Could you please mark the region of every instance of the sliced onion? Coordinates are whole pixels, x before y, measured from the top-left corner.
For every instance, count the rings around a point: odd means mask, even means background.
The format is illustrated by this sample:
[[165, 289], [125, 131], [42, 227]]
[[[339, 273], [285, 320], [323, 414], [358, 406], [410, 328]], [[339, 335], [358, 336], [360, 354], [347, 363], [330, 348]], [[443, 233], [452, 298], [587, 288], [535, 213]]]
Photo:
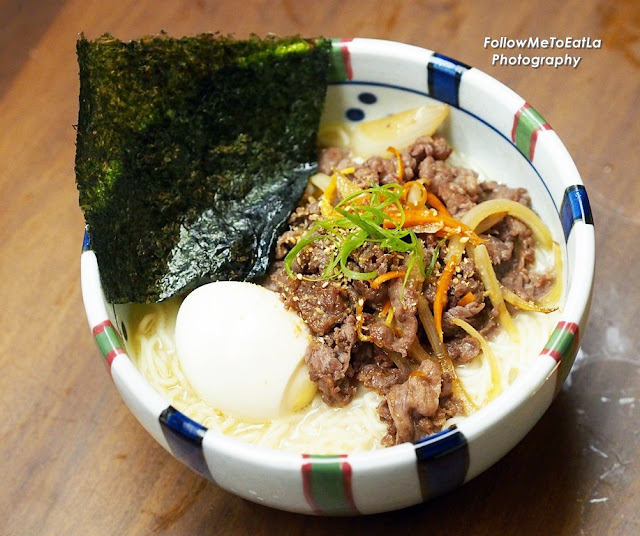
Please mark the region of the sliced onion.
[[553, 286], [537, 307], [544, 309], [548, 309], [559, 303], [562, 292], [562, 254], [559, 244], [555, 242], [548, 228], [533, 210], [518, 202], [507, 199], [495, 199], [482, 202], [471, 209], [462, 217], [461, 221], [479, 233], [487, 230], [498, 222], [507, 214], [517, 218], [530, 228], [538, 245], [547, 250], [554, 252], [554, 265], [553, 270], [556, 276]]
[[433, 359], [429, 352], [425, 349], [416, 337], [409, 347], [408, 350], [408, 355], [415, 361], [420, 362], [424, 361], [428, 359]]
[[416, 139], [421, 136], [433, 134], [448, 115], [449, 107], [443, 103], [432, 103], [373, 120], [360, 122], [355, 125], [338, 124], [334, 123], [321, 125], [318, 134], [318, 141], [321, 146], [337, 146], [351, 149], [354, 156], [365, 159], [375, 155], [383, 154], [390, 145], [396, 147], [401, 150], [407, 147]]
[[467, 322], [459, 318], [452, 319], [452, 323], [461, 328], [468, 334], [477, 340], [480, 344], [482, 352], [486, 359], [488, 359], [491, 375], [491, 387], [486, 396], [486, 400], [477, 406], [481, 406], [497, 397], [503, 390], [499, 364], [495, 356], [491, 350], [485, 338], [472, 326]]
[[549, 230], [534, 211], [519, 202], [507, 199], [495, 199], [482, 202], [470, 209], [460, 220], [474, 230], [487, 218], [496, 214], [508, 214], [520, 220], [528, 226], [532, 231], [537, 242], [543, 247], [547, 249], [551, 249], [553, 243], [553, 239]]
[[316, 188], [323, 192], [328, 188], [331, 181], [331, 176], [324, 173], [319, 172], [311, 176], [309, 180]]
[[519, 340], [519, 338], [516, 327], [507, 309], [503, 296], [501, 286], [494, 271], [486, 246], [482, 245], [474, 247], [474, 260], [479, 273], [486, 290], [493, 305], [499, 315], [499, 322], [501, 326], [515, 342]]
[[542, 313], [547, 314], [557, 310], [557, 307], [545, 307], [534, 302], [526, 300], [521, 297], [516, 293], [501, 285], [501, 291], [506, 302], [522, 310]]
[[452, 361], [444, 344], [441, 340], [437, 331], [431, 310], [429, 308], [427, 300], [424, 295], [420, 295], [417, 302], [418, 314], [425, 332], [434, 352], [436, 360], [441, 366], [444, 373], [448, 373], [452, 379], [452, 384], [453, 394], [462, 402], [465, 414], [469, 415], [478, 409], [464, 388], [456, 372]]

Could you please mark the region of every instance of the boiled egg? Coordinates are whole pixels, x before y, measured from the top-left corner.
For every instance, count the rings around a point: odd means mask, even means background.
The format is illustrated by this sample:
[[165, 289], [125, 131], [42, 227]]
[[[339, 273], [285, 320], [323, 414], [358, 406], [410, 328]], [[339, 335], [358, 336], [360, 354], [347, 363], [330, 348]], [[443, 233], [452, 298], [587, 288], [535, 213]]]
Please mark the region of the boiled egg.
[[311, 335], [307, 326], [297, 314], [285, 308], [278, 294], [259, 285], [246, 282], [221, 281], [203, 285], [186, 296], [178, 311], [175, 330], [176, 348], [182, 370], [201, 398], [226, 415], [250, 422], [265, 422], [294, 412], [308, 405], [316, 393], [316, 385], [310, 380], [304, 357]]

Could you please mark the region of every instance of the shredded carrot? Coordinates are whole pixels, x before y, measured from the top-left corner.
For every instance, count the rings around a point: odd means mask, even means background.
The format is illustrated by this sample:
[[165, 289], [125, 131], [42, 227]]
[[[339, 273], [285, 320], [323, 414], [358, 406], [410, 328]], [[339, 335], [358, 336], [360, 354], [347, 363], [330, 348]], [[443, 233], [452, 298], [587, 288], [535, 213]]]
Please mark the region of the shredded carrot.
[[383, 306], [379, 314], [380, 317], [386, 317], [389, 312], [391, 308], [391, 301], [389, 300], [387, 300]]
[[385, 324], [390, 327], [393, 321], [394, 314], [395, 310], [393, 307], [390, 307], [386, 316], [385, 320]]
[[431, 192], [427, 192], [427, 202], [440, 213], [448, 216], [452, 216], [451, 215], [447, 208], [444, 204], [436, 195]]
[[387, 300], [379, 314], [379, 316], [385, 318], [385, 323], [387, 326], [391, 326], [393, 320], [394, 310], [390, 300]]
[[400, 152], [394, 147], [388, 147], [387, 150], [395, 155], [397, 163], [397, 173], [398, 183], [401, 184], [404, 182], [404, 164]]
[[457, 305], [463, 306], [467, 305], [475, 300], [475, 296], [472, 292], [468, 292], [458, 300]]
[[[477, 245], [481, 244], [483, 241], [471, 228], [450, 215], [441, 213], [434, 209], [421, 208], [415, 209], [408, 208], [404, 210], [404, 219], [403, 228], [408, 228], [437, 223], [442, 223], [443, 225], [441, 232], [448, 236], [457, 234], [464, 237], [467, 237], [472, 244]], [[387, 212], [391, 219], [383, 221], [383, 227], [390, 228], [399, 224], [400, 216], [390, 208]]]
[[405, 227], [409, 227], [426, 223], [430, 223], [436, 221], [442, 221], [447, 226], [453, 228], [459, 228], [464, 231], [473, 232], [471, 228], [449, 215], [428, 209], [405, 209]]
[[407, 273], [404, 271], [390, 271], [383, 274], [379, 275], [374, 279], [370, 283], [371, 288], [375, 290], [375, 289], [379, 288], [381, 284], [387, 281], [395, 278], [404, 277]]
[[459, 261], [459, 259], [454, 255], [448, 261], [436, 284], [436, 292], [433, 305], [433, 313], [435, 326], [441, 341], [443, 340], [442, 320], [443, 312], [447, 302], [447, 294], [453, 275], [455, 268]]

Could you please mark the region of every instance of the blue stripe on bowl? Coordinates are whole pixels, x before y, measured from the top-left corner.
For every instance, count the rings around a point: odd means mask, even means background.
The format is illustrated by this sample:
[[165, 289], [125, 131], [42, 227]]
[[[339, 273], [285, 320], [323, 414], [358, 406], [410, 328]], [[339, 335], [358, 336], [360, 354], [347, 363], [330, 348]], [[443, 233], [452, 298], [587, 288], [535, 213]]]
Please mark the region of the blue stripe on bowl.
[[469, 452], [467, 439], [459, 430], [452, 428], [432, 435], [416, 443], [417, 468], [422, 496], [425, 501], [431, 498], [455, 489], [464, 483], [469, 465]]
[[174, 456], [204, 477], [215, 482], [205, 460], [202, 447], [202, 441], [208, 429], [188, 417], [171, 406], [169, 406], [160, 414], [159, 419], [164, 436]]
[[459, 88], [461, 78], [464, 72], [470, 68], [468, 65], [438, 53], [434, 53], [427, 66], [427, 77], [429, 94], [433, 97], [456, 107], [459, 107]]
[[561, 221], [565, 236], [565, 240], [568, 240], [569, 235], [575, 221], [582, 220], [584, 223], [593, 225], [593, 219], [590, 205], [586, 190], [583, 185], [574, 185], [566, 188], [564, 194], [560, 212]]
[[87, 229], [85, 229], [82, 246], [82, 252], [87, 251], [91, 249], [91, 243], [89, 234]]

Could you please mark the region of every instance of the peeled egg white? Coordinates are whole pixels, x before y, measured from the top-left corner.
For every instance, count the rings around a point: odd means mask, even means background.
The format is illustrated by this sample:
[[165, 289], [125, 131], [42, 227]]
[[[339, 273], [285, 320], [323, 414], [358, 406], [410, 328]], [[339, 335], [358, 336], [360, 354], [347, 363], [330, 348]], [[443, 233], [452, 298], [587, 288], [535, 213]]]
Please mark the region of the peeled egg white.
[[316, 393], [316, 386], [309, 378], [304, 355], [312, 334], [297, 314], [286, 309], [278, 294], [256, 284], [244, 282], [221, 281], [204, 285], [191, 292], [183, 301], [177, 315], [175, 333], [178, 357], [184, 373], [198, 394], [213, 407], [230, 416], [252, 422], [267, 421], [293, 412], [307, 405]]

